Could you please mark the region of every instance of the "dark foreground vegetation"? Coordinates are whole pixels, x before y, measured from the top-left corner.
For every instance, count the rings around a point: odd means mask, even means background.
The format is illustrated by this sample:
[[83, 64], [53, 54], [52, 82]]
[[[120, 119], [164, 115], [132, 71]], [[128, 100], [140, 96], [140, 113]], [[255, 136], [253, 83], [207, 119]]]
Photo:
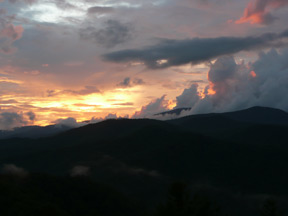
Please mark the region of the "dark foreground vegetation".
[[[86, 177], [59, 177], [41, 174], [31, 174], [24, 176], [6, 174], [0, 176], [0, 202], [1, 216], [79, 216], [106, 216], [115, 215], [132, 216], [136, 215], [143, 216], [220, 216], [230, 215], [223, 212], [216, 199], [212, 199], [202, 194], [191, 194], [188, 185], [182, 182], [175, 182], [171, 184], [167, 190], [165, 199], [160, 202], [153, 209], [147, 210], [141, 203], [137, 203], [137, 198], [129, 197], [109, 186]], [[256, 215], [263, 216], [272, 216], [283, 215], [274, 199], [268, 198], [255, 209]]]
[[136, 120], [111, 120], [67, 131], [52, 137], [33, 139], [16, 138], [0, 141], [0, 163], [4, 166], [0, 179], [0, 215], [41, 215], [101, 215], [188, 216], [243, 216], [261, 216], [288, 215], [288, 143], [287, 139], [288, 125], [288, 114], [279, 110], [258, 107], [238, 112], [232, 113], [191, 116], [169, 121], [160, 121], [144, 119]]

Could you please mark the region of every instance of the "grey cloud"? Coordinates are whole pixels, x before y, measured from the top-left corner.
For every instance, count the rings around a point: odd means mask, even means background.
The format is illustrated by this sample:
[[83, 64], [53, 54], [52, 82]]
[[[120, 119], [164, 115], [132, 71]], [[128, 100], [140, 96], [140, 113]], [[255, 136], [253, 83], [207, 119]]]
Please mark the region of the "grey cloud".
[[130, 84], [131, 81], [129, 77], [126, 77], [123, 81], [118, 84], [118, 86], [123, 87], [130, 87], [131, 83]]
[[127, 116], [121, 117], [123, 116], [116, 116], [118, 115], [114, 113], [110, 113], [103, 118], [99, 118], [93, 117], [90, 121], [89, 123], [97, 123], [105, 120], [112, 119], [117, 119], [128, 118]]
[[168, 101], [165, 99], [166, 95], [164, 95], [160, 98], [157, 98], [157, 99], [151, 102], [145, 106], [142, 107], [140, 111], [135, 112], [132, 118], [150, 118], [154, 116], [155, 114], [163, 112], [168, 110]]
[[58, 95], [65, 94], [82, 95], [87, 95], [95, 93], [100, 93], [100, 90], [94, 86], [85, 86], [85, 88], [78, 90], [70, 90], [68, 89], [60, 91], [54, 90], [47, 90], [46, 93], [47, 91], [47, 96], [50, 97], [56, 96]]
[[78, 166], [73, 167], [70, 172], [70, 174], [72, 177], [83, 176], [88, 176], [90, 173], [90, 167], [78, 165]]
[[12, 24], [12, 22], [13, 18], [9, 17], [2, 13], [1, 15], [0, 13], [0, 52], [7, 54], [9, 54], [13, 53], [16, 49], [13, 45], [14, 41], [19, 40], [22, 36], [24, 30], [22, 26], [16, 26]]
[[231, 56], [224, 56], [216, 60], [215, 64], [211, 65], [211, 68], [209, 72], [208, 77], [209, 81], [213, 82], [214, 83], [220, 82], [229, 78], [233, 77], [234, 73], [236, 72], [237, 66], [237, 65], [233, 57]]
[[132, 29], [131, 25], [120, 23], [119, 21], [113, 20], [109, 20], [104, 23], [104, 28], [100, 29], [91, 26], [80, 30], [79, 34], [81, 39], [91, 41], [106, 47], [111, 48], [119, 44], [125, 43], [126, 42], [132, 38]]
[[24, 114], [19, 114], [15, 112], [3, 112], [1, 113], [0, 114], [0, 129], [9, 130], [16, 127], [21, 127], [27, 125], [28, 123], [25, 119], [23, 115]]
[[96, 6], [88, 8], [87, 13], [89, 14], [87, 15], [98, 14], [96, 15], [100, 14], [104, 14], [111, 13], [115, 10], [114, 9], [113, 7], [105, 7]]
[[5, 104], [16, 104], [19, 102], [13, 99], [9, 99], [11, 100], [0, 100], [0, 105]]
[[11, 3], [17, 3], [22, 2], [26, 3], [31, 4], [38, 2], [38, 0], [7, 0]]
[[274, 33], [268, 33], [257, 36], [241, 37], [229, 37], [207, 38], [198, 38], [183, 40], [164, 40], [159, 44], [141, 49], [135, 49], [123, 50], [109, 53], [103, 56], [105, 60], [115, 62], [143, 62], [148, 68], [155, 69], [165, 68], [173, 66], [177, 66], [189, 63], [196, 64], [216, 58], [220, 56], [234, 54], [243, 51], [255, 50], [257, 49], [271, 47], [283, 44], [281, 40], [288, 37], [288, 30], [278, 34]]
[[125, 79], [117, 85], [117, 86], [125, 88], [130, 87], [137, 85], [143, 85], [145, 83], [142, 79], [138, 78], [136, 78], [132, 80], [131, 79], [130, 77], [125, 77], [127, 78], [123, 78]]
[[71, 93], [74, 94], [85, 95], [95, 93], [99, 93], [100, 91], [99, 89], [94, 86], [85, 86], [85, 88], [78, 91], [66, 90], [66, 91]]
[[77, 122], [77, 120], [75, 118], [69, 117], [68, 118], [62, 119], [58, 119], [52, 122], [53, 123], [61, 127], [61, 126], [76, 127], [82, 126]]
[[64, 0], [54, 0], [56, 6], [61, 9], [64, 10], [74, 9], [78, 9], [76, 6]]
[[5, 174], [21, 177], [25, 177], [29, 174], [28, 173], [25, 169], [15, 166], [17, 165], [11, 164], [5, 164], [2, 168], [2, 172]]
[[104, 118], [107, 119], [117, 119], [118, 117], [117, 118], [117, 114], [113, 113], [110, 113]]
[[[190, 111], [186, 111], [180, 114], [185, 115], [214, 112], [222, 112], [238, 110], [256, 106], [272, 107], [288, 111], [288, 99], [286, 95], [288, 90], [288, 66], [287, 61], [288, 53], [287, 49], [280, 53], [273, 49], [266, 53], [261, 52], [257, 61], [246, 64], [242, 63], [234, 65], [234, 59], [230, 57], [221, 57], [213, 64], [212, 64], [209, 72], [209, 76], [213, 75], [213, 79], [210, 80], [211, 84], [206, 88], [212, 88], [215, 92], [215, 94], [207, 94], [203, 99], [195, 100], [195, 89], [194, 94], [190, 94], [190, 97], [185, 98], [186, 104], [193, 103]], [[184, 93], [179, 97], [184, 98], [185, 94]]]
[[34, 112], [30, 111], [31, 112], [27, 112], [26, 114], [29, 118], [30, 121], [34, 121], [36, 118], [36, 114]]
[[133, 80], [133, 83], [136, 85], [141, 85], [146, 83], [142, 80], [144, 79], [136, 78]]
[[175, 108], [175, 109], [180, 108], [189, 108], [194, 106], [200, 99], [200, 97], [198, 93], [198, 85], [196, 84], [192, 84], [190, 88], [184, 90], [182, 94], [180, 96], [176, 97], [177, 104]]
[[132, 106], [135, 104], [131, 102], [127, 102], [125, 103], [116, 103], [112, 105], [121, 106]]
[[112, 157], [108, 155], [104, 155], [102, 156], [101, 156], [95, 165], [95, 166], [100, 167], [106, 167], [116, 174], [121, 173], [125, 173], [129, 175], [144, 176], [156, 177], [160, 177], [161, 176], [159, 172], [156, 170], [148, 170], [136, 167], [131, 167], [127, 165], [127, 164]]

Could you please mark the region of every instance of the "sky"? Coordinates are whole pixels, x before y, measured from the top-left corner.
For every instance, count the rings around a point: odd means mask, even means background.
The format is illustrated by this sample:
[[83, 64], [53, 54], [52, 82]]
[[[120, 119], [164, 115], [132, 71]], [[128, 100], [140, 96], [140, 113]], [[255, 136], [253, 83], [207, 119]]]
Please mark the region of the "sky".
[[[248, 108], [254, 106], [262, 106], [273, 107], [288, 111], [288, 51], [287, 47], [288, 37], [288, 0], [126, 0], [1, 0], [0, 5], [0, 130], [30, 125], [46, 125], [64, 122], [68, 124], [77, 124], [83, 122], [96, 122], [104, 119], [120, 117], [139, 118], [155, 117], [153, 114], [173, 109], [190, 107], [189, 111], [184, 111], [181, 115], [215, 112], [224, 112]], [[163, 116], [168, 119], [174, 116]]]

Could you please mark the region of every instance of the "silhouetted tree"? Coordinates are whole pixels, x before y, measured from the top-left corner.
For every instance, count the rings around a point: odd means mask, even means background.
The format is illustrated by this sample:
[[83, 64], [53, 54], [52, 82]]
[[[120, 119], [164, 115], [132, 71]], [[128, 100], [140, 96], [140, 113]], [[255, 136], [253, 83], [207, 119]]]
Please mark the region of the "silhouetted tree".
[[190, 192], [188, 188], [187, 184], [179, 182], [174, 182], [169, 189], [167, 202], [165, 204], [161, 204], [158, 208], [156, 212], [156, 216], [216, 216], [220, 215], [219, 208], [212, 205], [210, 201], [206, 198], [202, 196], [196, 195], [191, 198]]
[[270, 198], [266, 200], [263, 205], [260, 211], [260, 216], [279, 216], [282, 214], [280, 214], [278, 209], [277, 208], [276, 201], [274, 199]]

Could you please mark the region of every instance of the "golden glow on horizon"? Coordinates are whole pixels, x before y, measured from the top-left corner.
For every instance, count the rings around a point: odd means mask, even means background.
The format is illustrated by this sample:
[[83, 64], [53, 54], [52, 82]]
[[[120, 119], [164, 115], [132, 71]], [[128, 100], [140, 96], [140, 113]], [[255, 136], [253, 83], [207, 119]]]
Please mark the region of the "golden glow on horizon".
[[1, 109], [11, 112], [18, 112], [19, 108], [23, 109], [22, 113], [30, 111], [35, 112], [37, 117], [33, 124], [44, 126], [49, 124], [53, 121], [60, 118], [75, 117], [79, 122], [89, 120], [93, 117], [100, 118], [105, 116], [110, 113], [116, 113], [121, 116], [128, 115], [127, 110], [136, 111], [133, 101], [135, 101], [135, 95], [131, 95], [123, 90], [120, 89], [101, 94], [100, 93], [96, 93], [88, 95], [57, 95], [53, 97], [26, 97], [11, 95], [5, 95], [0, 103]]
[[171, 100], [168, 100], [167, 108], [172, 110], [175, 106], [176, 108], [176, 104], [177, 105], [175, 101]]

